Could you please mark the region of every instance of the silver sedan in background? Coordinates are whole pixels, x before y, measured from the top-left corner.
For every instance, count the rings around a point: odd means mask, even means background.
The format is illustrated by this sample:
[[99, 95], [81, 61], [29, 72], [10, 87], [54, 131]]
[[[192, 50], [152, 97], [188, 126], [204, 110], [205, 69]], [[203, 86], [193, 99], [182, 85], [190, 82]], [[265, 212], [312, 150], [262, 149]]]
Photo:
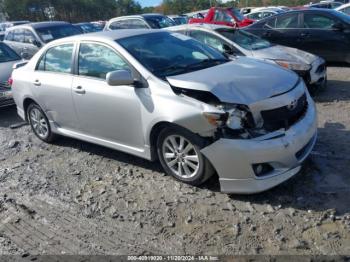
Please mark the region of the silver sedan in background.
[[325, 60], [317, 56], [307, 52], [293, 48], [273, 44], [256, 36], [242, 30], [220, 25], [200, 24], [187, 24], [189, 25], [184, 25], [167, 28], [168, 30], [185, 34], [226, 54], [234, 59], [237, 56], [246, 56], [264, 60], [276, 64], [294, 71], [303, 78], [306, 84], [310, 86], [323, 87], [326, 85], [327, 79], [327, 70]]
[[177, 179], [192, 185], [201, 185], [217, 171], [220, 180], [221, 190], [228, 193], [254, 193], [266, 190], [277, 185], [298, 173], [304, 160], [308, 157], [315, 143], [317, 135], [317, 125], [315, 105], [303, 82], [296, 74], [277, 65], [254, 59], [243, 57], [229, 60], [219, 52], [182, 34], [147, 29], [143, 30], [122, 30], [77, 36], [51, 42], [36, 54], [27, 65], [13, 72], [13, 90], [19, 116], [29, 122], [36, 136], [49, 143], [58, 134], [75, 138], [105, 146], [151, 160], [159, 159], [165, 171]]
[[17, 53], [4, 43], [0, 42], [0, 108], [3, 107], [9, 106], [14, 104], [14, 102], [12, 98], [12, 92], [10, 88], [10, 85], [8, 81], [11, 75], [13, 68], [14, 64], [18, 63], [22, 60], [21, 58]]

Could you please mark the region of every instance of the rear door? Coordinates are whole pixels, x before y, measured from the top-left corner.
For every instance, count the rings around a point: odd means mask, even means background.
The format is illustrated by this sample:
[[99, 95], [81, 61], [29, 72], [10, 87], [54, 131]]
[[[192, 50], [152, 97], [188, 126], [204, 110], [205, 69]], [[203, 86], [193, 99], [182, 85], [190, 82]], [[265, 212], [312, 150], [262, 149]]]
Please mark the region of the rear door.
[[288, 13], [281, 15], [273, 17], [267, 21], [264, 27], [265, 29], [261, 36], [261, 37], [266, 39], [274, 43], [291, 47], [300, 48], [300, 43], [298, 39], [300, 32], [300, 15], [296, 12], [291, 12], [293, 13]]
[[68, 43], [52, 47], [45, 52], [38, 62], [35, 72], [28, 81], [32, 83], [36, 99], [45, 112], [54, 123], [59, 127], [71, 130], [76, 130], [78, 129], [76, 113], [73, 104], [71, 87], [73, 79], [72, 70], [74, 43]]
[[342, 23], [342, 21], [335, 17], [325, 13], [309, 12], [304, 12], [302, 22], [303, 28], [300, 37], [303, 50], [316, 54], [324, 58], [328, 61], [344, 61], [345, 59], [344, 54], [349, 53], [350, 47], [350, 43], [345, 31], [341, 30], [332, 27], [337, 24]]

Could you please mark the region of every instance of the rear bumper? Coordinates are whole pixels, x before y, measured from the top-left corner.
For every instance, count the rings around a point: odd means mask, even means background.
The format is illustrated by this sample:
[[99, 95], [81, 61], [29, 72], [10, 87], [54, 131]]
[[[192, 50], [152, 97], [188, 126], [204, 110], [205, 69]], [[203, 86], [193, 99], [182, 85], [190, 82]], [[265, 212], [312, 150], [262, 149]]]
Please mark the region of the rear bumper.
[[[210, 161], [218, 173], [222, 192], [229, 193], [251, 194], [261, 192], [269, 189], [287, 180], [299, 172], [302, 164], [311, 152], [316, 142], [317, 136], [317, 115], [314, 103], [308, 95], [309, 107], [307, 112], [302, 119], [286, 131], [277, 131], [262, 137], [251, 139], [221, 139], [202, 150], [202, 152]], [[258, 177], [252, 167], [257, 164], [269, 164], [273, 169], [264, 175]]]
[[7, 93], [12, 91], [5, 91], [0, 91], [0, 108], [3, 107], [5, 107], [10, 106], [15, 104], [15, 101], [14, 101], [11, 93]]

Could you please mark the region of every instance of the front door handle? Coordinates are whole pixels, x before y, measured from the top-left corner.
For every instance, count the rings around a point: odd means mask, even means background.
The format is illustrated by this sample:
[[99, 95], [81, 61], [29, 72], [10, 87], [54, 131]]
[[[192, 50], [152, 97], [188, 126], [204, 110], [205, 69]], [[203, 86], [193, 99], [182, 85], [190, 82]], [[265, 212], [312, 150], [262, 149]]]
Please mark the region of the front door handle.
[[32, 83], [36, 86], [41, 86], [41, 82], [38, 80], [36, 80]]
[[306, 38], [304, 37], [308, 37], [311, 35], [308, 33], [301, 33], [300, 36]]
[[87, 92], [81, 87], [83, 86], [78, 86], [74, 88], [73, 88], [75, 93], [80, 94], [84, 94]]

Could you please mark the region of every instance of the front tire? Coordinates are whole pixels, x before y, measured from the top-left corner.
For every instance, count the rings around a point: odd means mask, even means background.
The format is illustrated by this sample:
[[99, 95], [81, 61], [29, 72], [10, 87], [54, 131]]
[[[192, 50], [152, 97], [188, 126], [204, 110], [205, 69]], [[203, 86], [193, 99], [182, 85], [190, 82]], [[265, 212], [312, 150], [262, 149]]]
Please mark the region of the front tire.
[[34, 103], [32, 103], [28, 106], [27, 111], [27, 118], [32, 129], [35, 135], [41, 140], [45, 142], [50, 143], [56, 138], [55, 134], [53, 134], [51, 130], [49, 121], [42, 109], [41, 110], [40, 106]]
[[192, 133], [188, 130], [176, 127], [163, 129], [159, 135], [157, 143], [157, 150], [160, 161], [166, 173], [172, 176], [176, 179], [191, 185], [197, 186], [202, 184], [214, 174], [214, 169], [210, 163], [200, 151], [206, 146], [206, 140]]

